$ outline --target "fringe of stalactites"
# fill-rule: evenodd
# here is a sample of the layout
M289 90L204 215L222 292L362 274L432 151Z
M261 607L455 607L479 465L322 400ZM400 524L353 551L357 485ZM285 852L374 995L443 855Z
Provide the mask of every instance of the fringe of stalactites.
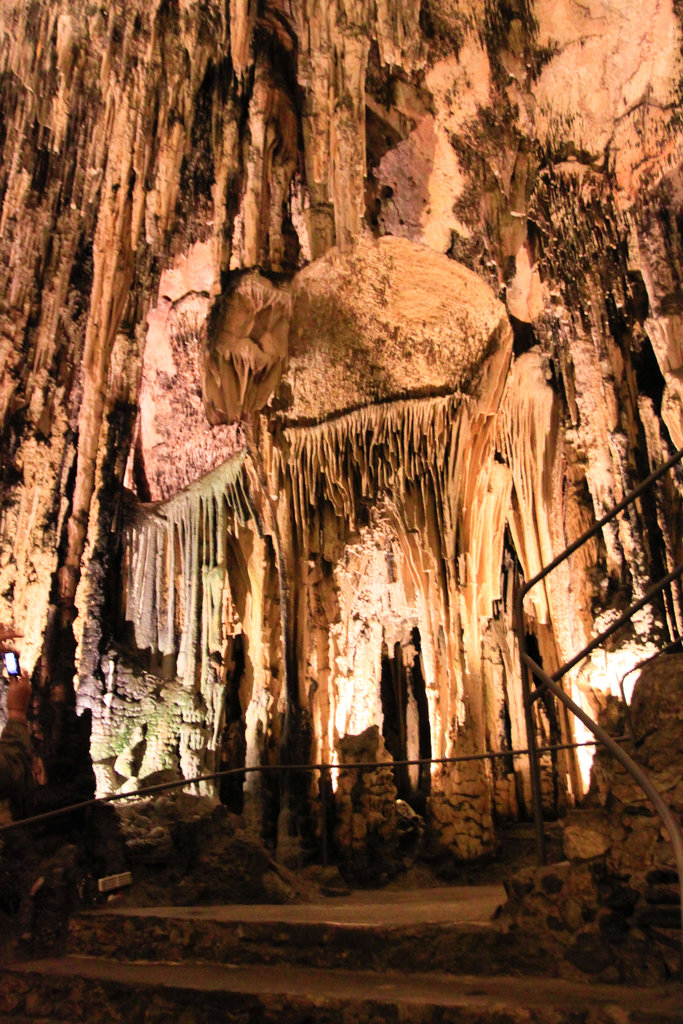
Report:
M332 505L335 515L346 522L352 531L356 526L359 501L387 494L406 512L408 495L420 496L422 509L435 507L442 539L455 539L459 490L456 486L464 455L462 440L469 432L467 404L459 394L367 406L316 426L287 428L285 433L289 446L288 470L291 482L294 520L301 536L313 525L325 501Z
M226 538L252 517L244 468L244 451L240 453L169 501L152 507L139 507L133 520L126 529L128 575L125 617L133 623L136 647L178 656L177 674L189 685L194 685L198 651L208 652L220 631L221 600L226 567Z
M462 395L450 395L368 406L319 425L285 428L287 456L266 437L260 440L268 490L282 499L282 487L286 482L292 498L291 512L300 550L306 550L313 530L320 529L322 511L326 501L349 532L358 528L360 503L387 498L394 504L408 531L415 530L442 560L447 579L454 583L457 566L460 585L467 582L466 561L458 558L458 545L469 541L462 531L462 508L470 499L484 453L473 443L486 422ZM134 625L136 646L178 656L178 675L193 685L197 661L201 654L203 683L209 652L219 649L221 601L226 578L226 537L252 517L243 452L172 500L149 509L140 509L128 529L128 578L126 616Z

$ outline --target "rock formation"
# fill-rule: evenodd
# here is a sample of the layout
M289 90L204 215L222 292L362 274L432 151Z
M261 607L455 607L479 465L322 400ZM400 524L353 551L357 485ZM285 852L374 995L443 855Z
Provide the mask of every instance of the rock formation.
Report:
M48 782L92 717L91 753L100 792L135 787L161 772L188 778L220 768L324 761L340 767L351 739L376 726L395 761L492 753L495 759L394 770L396 791L426 815L432 841L465 859L492 849L495 817L527 813L527 760L511 752L526 747L512 615L515 591L683 442L681 19L676 0L588 0L385 0L293 1L117 0L104 9L83 0L5 0L0 11L0 619L23 627L22 655L36 685L35 739ZM681 558L681 471L532 592L524 624L551 672ZM564 681L577 702L595 712L633 666L681 627L680 593L675 588ZM254 772L246 776L244 810L293 855L316 837L314 775L283 786ZM584 795L591 756L567 750L546 758L546 803L555 813ZM536 708L538 735L545 745L585 738L547 701ZM333 776L341 801L349 786Z

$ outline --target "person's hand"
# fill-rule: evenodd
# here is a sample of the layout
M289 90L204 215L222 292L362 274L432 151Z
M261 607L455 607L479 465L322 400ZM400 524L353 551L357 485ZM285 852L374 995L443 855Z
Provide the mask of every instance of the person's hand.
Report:
M23 669L20 676L12 677L8 687L6 708L7 707L8 720L26 723L27 717L27 709L31 694L31 686L29 676L27 670Z
M7 647L3 641L23 637L23 632L13 627L0 624L0 654L2 654L13 649L13 647Z

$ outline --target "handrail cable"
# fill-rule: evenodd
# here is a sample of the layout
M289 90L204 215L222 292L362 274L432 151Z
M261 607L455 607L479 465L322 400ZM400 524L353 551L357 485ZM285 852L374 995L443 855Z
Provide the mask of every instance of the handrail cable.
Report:
M320 771L322 775L328 771L346 771L382 767L390 768L417 765L446 764L511 757L528 756L529 750L525 748L437 758L407 759L377 762L371 761L346 764L336 764L324 762L312 764L275 764L237 767L194 777L174 780L123 793L119 792L100 797L96 797L1 825L0 834L95 806L152 794L175 788L184 788L198 783L212 781L231 776L255 773L276 773L283 774L293 772ZM562 744L538 748L543 753L555 750L573 749L595 745L595 739L576 743Z

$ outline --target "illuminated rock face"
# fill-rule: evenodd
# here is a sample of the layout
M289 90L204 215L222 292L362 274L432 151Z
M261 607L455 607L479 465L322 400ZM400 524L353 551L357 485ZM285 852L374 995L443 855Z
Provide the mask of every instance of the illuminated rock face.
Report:
M93 751L100 786L110 788L165 770L190 774L245 759L250 767L283 756L339 762L345 739L377 726L393 758L446 757L526 747L511 616L514 591L682 441L681 30L675 4L555 0L501 6L484 0L345 0L340 4L119 0L100 11L83 2L7 0L0 11L0 306L0 618L24 627L24 663L36 667L44 722L68 720L49 706L69 704L75 667L80 706L94 712ZM528 598L525 613L545 668L555 669L633 596L681 559L680 499L675 481L570 560ZM426 808L435 839L465 858L482 852L493 841L492 814L517 815L528 798L525 762L511 757L396 773L398 792ZM642 615L632 631L566 679L573 696L591 710L682 616L675 600ZM560 807L583 793L588 767L577 754L547 762L547 801ZM537 708L541 740L572 740L568 722ZM245 808L258 818L268 801L265 783L250 775ZM307 831L296 818L302 792L281 812L280 839ZM45 736L44 763L69 739Z

